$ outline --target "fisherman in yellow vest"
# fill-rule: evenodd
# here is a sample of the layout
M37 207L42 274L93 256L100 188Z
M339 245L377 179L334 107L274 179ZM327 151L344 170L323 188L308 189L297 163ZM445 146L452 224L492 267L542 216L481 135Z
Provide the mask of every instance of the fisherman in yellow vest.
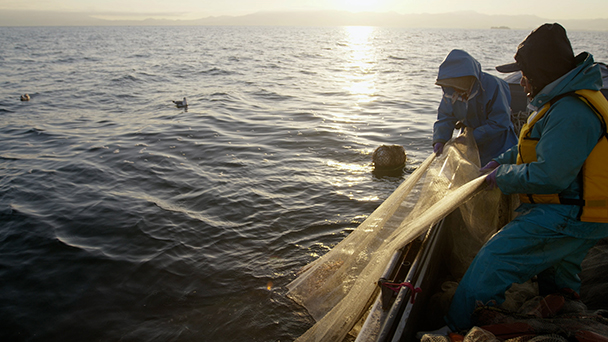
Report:
M608 236L608 136L606 130L608 119L608 103L599 90L603 84L600 68L589 53L583 52L575 57L565 29L557 23L543 25L531 32L517 48L515 62L497 67L500 72L522 71L522 84L531 100L530 106L534 111L521 131L518 144L487 164L482 170L489 173L485 178L490 187L497 187L505 194L520 194L522 203L516 211L520 214L496 234L485 244L469 267L454 296L446 320L447 326L440 330L444 333L471 328L471 316L478 303L500 305L505 299L504 295L513 283L523 283L538 275L540 296L561 292L579 293L581 264L588 251L599 240Z

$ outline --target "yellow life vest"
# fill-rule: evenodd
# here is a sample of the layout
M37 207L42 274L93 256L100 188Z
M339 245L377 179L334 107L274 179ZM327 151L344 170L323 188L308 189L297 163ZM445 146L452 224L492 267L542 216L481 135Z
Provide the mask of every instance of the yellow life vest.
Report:
M608 134L606 130L606 124L608 120L608 102L600 91L580 90L567 95L577 96L591 107L602 123L603 134L583 165L582 172L583 183L581 200L560 198L558 194L520 194L520 200L525 203L577 204L583 206L580 221L608 223ZM537 161L536 148L539 139L530 137L531 130L535 123L543 117L550 108L551 103L547 103L539 110L531 114L527 123L523 125L519 138L517 164L529 163Z

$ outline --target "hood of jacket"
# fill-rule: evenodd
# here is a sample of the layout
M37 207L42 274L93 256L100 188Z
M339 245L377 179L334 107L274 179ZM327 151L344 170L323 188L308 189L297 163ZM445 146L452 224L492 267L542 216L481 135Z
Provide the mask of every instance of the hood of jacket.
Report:
M467 76L473 76L478 80L480 80L480 76L482 72L480 63L468 53L465 51L456 49L451 51L442 63L439 68L437 80L441 80L451 78Z
M543 88L531 101L529 107L533 110L537 110L556 96L567 93L583 89L587 89L596 91L600 90L603 86L602 74L600 66L594 62L593 56L587 52L583 52L576 57L577 66L572 70Z

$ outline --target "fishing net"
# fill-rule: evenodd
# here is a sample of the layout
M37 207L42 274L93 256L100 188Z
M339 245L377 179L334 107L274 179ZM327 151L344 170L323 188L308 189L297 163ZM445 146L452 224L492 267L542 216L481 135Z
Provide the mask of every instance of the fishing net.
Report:
M472 225L469 230L495 231L495 227L488 228L487 222L496 222L496 207L500 197L500 191L482 191L485 177L479 175L479 158L472 132L467 129L462 135L449 141L440 157L431 156L405 181L355 230L328 253L305 267L294 281L288 285L288 297L306 308L317 323L296 341L341 341L365 312L373 298L377 288L376 283L382 274L393 253L426 232L432 225L472 198L475 203L461 207L463 219ZM462 260L468 260L468 255L474 255L481 243L466 247L476 250L464 251Z
M544 297L537 296L528 301L516 312L494 307L478 307L472 316L472 320L476 326L492 334L501 340L511 342L542 341L606 341L608 334L608 319L596 312L589 312L581 300L561 297L561 301L555 301L561 296L554 294ZM550 311L537 309L548 306L554 306Z
M608 308L608 237L599 241L588 253L582 265L583 270L580 275L582 282L580 295L590 309L596 309Z

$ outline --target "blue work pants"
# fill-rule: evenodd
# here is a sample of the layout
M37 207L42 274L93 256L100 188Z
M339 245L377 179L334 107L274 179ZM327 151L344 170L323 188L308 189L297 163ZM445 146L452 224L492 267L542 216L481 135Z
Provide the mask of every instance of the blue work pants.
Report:
M448 324L453 331L471 328L471 315L478 304L493 304L500 305L505 299L505 293L513 283L524 283L536 275L549 275L554 279L543 279L555 284L557 289L568 288L580 293L580 279L578 275L581 271L581 264L589 249L597 243L598 239L586 239L569 236L525 220L520 220L516 218L497 233L485 244L476 256L459 284L452 301L448 314L445 319Z

